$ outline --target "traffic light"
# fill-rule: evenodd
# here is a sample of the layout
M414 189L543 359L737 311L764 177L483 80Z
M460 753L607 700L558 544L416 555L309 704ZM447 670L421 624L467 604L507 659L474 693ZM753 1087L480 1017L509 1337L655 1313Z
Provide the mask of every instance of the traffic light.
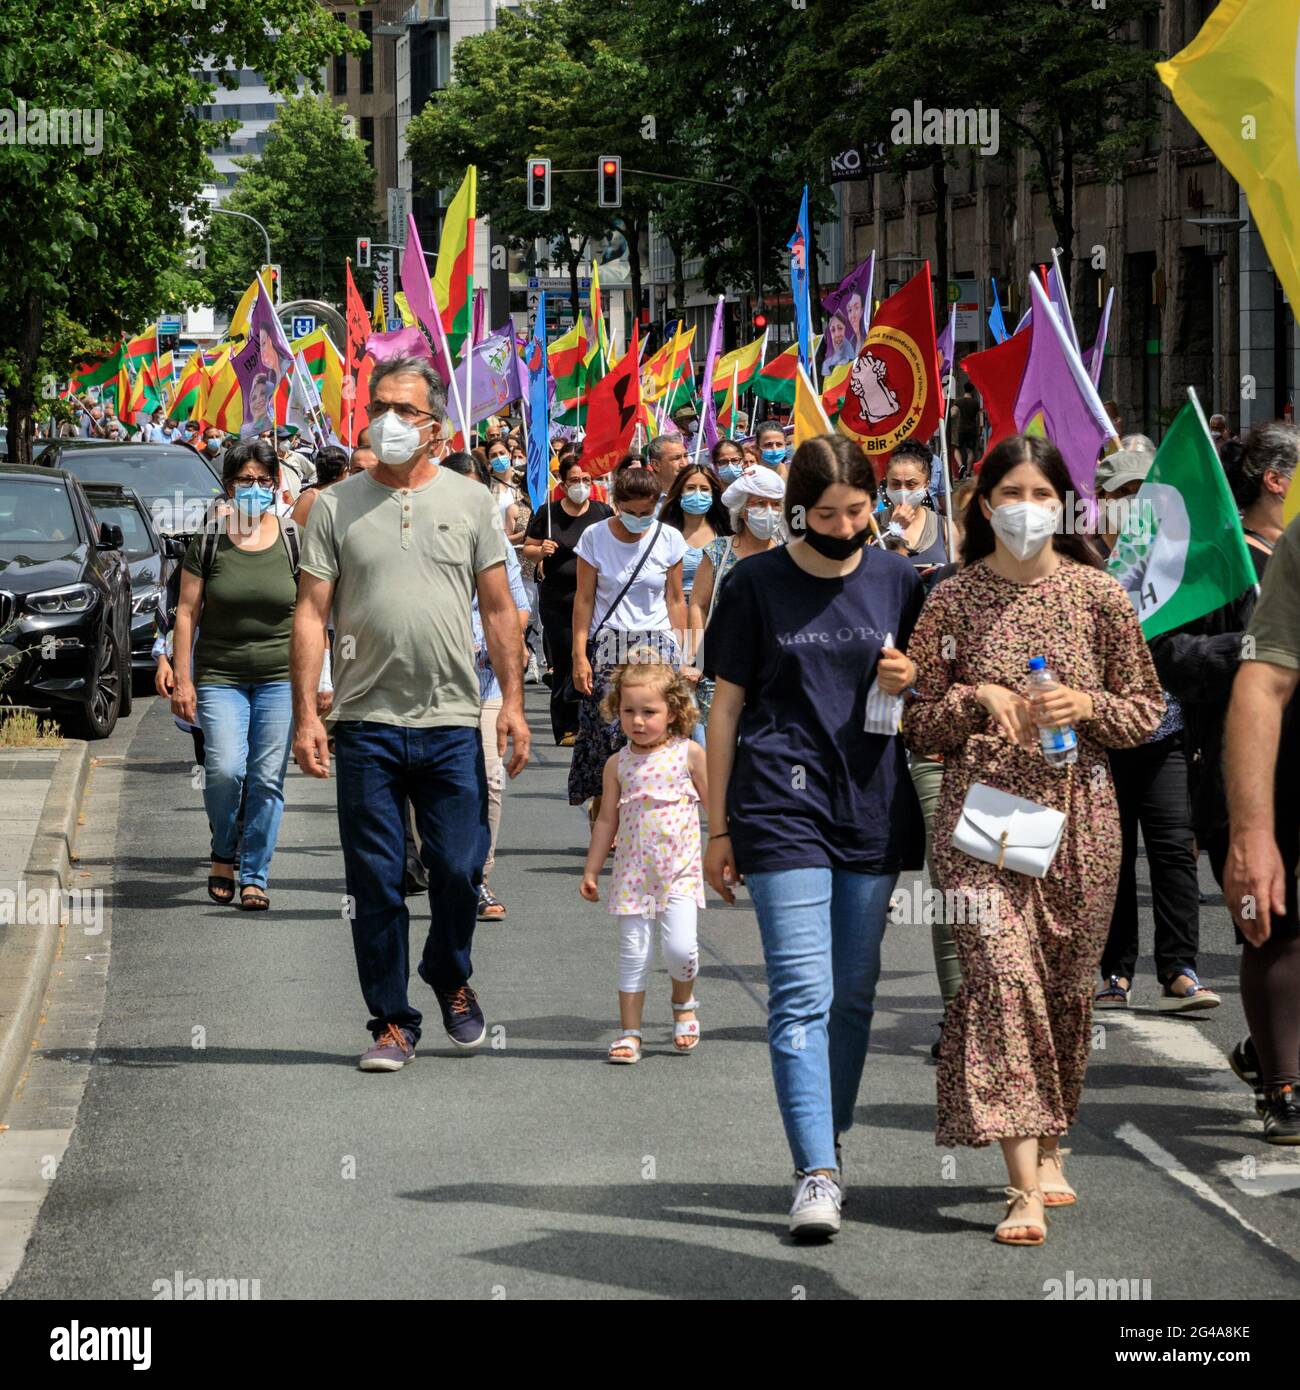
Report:
M767 316L761 307L755 313L753 317L753 326L755 331L760 333L766 330L768 324L768 320Z
M528 161L527 174L527 210L537 212L548 212L551 208L551 160L543 158L533 158Z
M598 206L605 208L616 208L621 206L621 157L607 155L601 157L598 164Z
M369 238L358 237L357 244L356 264L358 268L369 268L371 264L371 243Z

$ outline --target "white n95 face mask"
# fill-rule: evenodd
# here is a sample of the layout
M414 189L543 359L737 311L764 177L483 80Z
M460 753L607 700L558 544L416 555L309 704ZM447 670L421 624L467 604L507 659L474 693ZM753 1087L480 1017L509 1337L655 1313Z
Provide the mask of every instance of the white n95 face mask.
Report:
M895 506L904 505L914 507L921 505L927 494L927 489L923 487L913 490L890 488L886 488L886 495L890 503Z
M377 458L387 466L399 467L407 463L421 446L419 429L402 421L392 410L384 412L370 428L370 445Z
M1030 502L1005 504L992 510L990 523L995 534L1019 561L1023 561L1037 554L1055 533L1060 515L1060 505L1046 505Z

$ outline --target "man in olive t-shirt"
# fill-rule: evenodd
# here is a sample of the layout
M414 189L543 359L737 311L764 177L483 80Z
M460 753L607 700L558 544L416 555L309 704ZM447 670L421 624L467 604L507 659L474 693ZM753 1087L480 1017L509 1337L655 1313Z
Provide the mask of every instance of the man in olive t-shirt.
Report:
M399 358L377 365L371 379L369 440L379 464L322 492L307 521L291 656L295 711L294 757L308 776L329 776L328 736L314 706L327 622L332 610L334 698L330 716L338 768L338 811L355 954L373 1042L359 1063L364 1071L398 1071L413 1058L423 1017L409 1002L409 916L403 891L405 863L404 806L411 801L430 883L431 924L417 973L436 991L447 1036L459 1048L476 1048L487 1034L484 1016L468 983L479 892L489 842L485 764L479 734L480 702L471 631L471 601L477 595L490 658L503 689L497 726L499 751L514 742L508 772L515 777L527 761L530 740L522 703L522 651L517 612L508 586L500 512L486 488L436 465L447 446L441 438L446 401L438 378L423 360Z

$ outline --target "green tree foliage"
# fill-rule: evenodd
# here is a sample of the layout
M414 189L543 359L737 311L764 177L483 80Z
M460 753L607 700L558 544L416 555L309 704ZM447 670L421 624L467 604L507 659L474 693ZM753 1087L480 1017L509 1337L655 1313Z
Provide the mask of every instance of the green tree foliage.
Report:
M224 86L236 85L235 68L255 67L278 92L295 89L300 73L317 74L328 57L365 42L314 0L58 0L6 0L0 8L0 110L87 111L93 138L80 144L0 144L0 337L0 376L7 398L10 457L29 461L32 410L41 400L44 375L68 376L87 338L105 348L123 332L136 331L157 312L204 300L204 281L187 268L194 251L189 225L214 172L207 152L229 133L230 124L202 121L196 110L215 90L195 69L215 70Z
M342 303L344 292L344 257L353 254L356 236L373 235L374 175L364 143L346 133L342 111L327 98L306 93L286 102L278 111L261 154L237 159L243 171L224 207L254 216L268 231L275 261L281 266L281 299L316 297ZM250 281L250 268L262 264L265 244L259 229L244 219L214 215L207 239L207 269L212 303L220 310L232 311Z

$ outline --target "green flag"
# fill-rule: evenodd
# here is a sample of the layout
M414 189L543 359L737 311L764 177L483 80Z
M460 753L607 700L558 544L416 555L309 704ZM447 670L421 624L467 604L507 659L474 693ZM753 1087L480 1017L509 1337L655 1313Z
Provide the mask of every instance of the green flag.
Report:
M1189 390L1190 399L1173 422L1129 511L1107 566L1129 594L1148 640L1195 620L1229 603L1256 581L1236 506L1196 397Z

